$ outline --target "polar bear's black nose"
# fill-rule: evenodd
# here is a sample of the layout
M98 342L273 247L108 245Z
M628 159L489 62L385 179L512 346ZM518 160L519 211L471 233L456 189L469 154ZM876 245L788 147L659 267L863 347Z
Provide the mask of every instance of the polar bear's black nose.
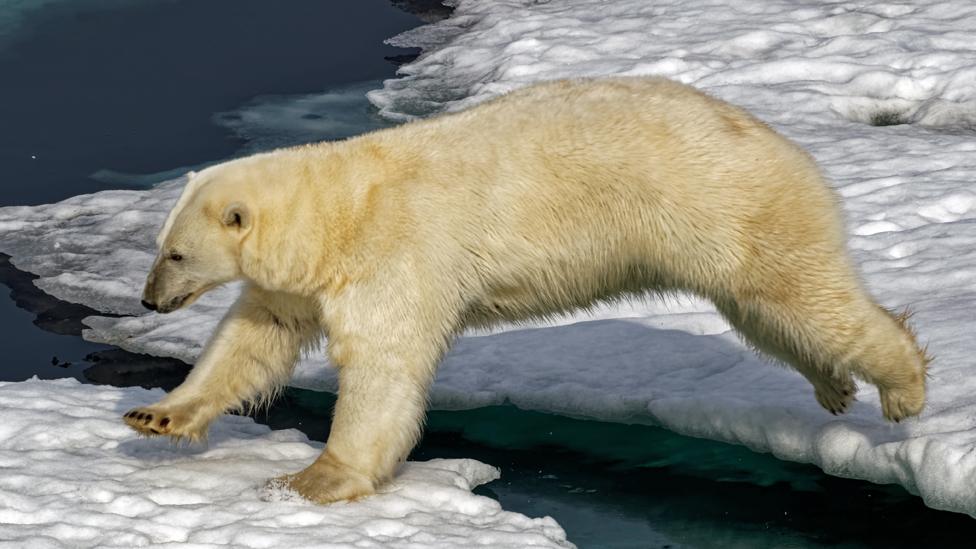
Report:
M141 303L144 307L152 311L158 310L157 309L157 305L148 301L142 299Z

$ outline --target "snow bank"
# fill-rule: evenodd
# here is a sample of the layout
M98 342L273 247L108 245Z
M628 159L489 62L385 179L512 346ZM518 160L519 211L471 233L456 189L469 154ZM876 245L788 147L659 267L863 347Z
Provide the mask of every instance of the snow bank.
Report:
M609 3L599 0L544 1L530 0L460 0L451 19L405 32L389 41L393 46L425 48L423 57L399 70L401 78L386 81L384 89L371 92L368 98L390 117L404 119L447 110L457 110L538 80L582 76L625 75L661 75L695 85L750 108L767 119L784 123L805 122L811 126L835 124L837 114L866 123L877 117L932 126L974 127L976 120L976 68L973 64L976 7L961 0L932 0L916 2L831 3L818 0L765 0L744 5L723 0L625 0Z
M463 408L510 401L521 407L613 421L658 424L687 434L742 444L787 459L817 464L828 473L905 486L936 508L976 513L976 342L971 335L976 293L976 147L973 130L976 73L976 7L960 0L850 5L817 1L765 1L746 5L715 1L568 0L557 2L482 0L460 2L450 19L400 35L395 44L424 46L426 53L369 97L388 115L402 119L460 108L539 79L581 75L658 74L688 82L753 111L812 152L844 198L853 254L873 291L887 307L913 307L918 331L934 355L928 408L921 418L894 426L882 422L875 390L863 387L851 412L837 419L817 407L810 387L798 374L765 364L745 349L709 305L694 299L636 301L561 320L555 324L464 336L445 360L432 393L434 408ZM59 297L130 317L90 319L86 337L135 350L193 360L235 292L224 289L186 311L167 316L143 315L137 299L151 258L153 236L184 181L177 180L144 192L105 192L48 206L0 209L0 251L11 254L17 267L39 274L38 286ZM303 387L335 389L335 378L322 359L303 361L294 382Z
M497 501L470 493L474 487L498 478L498 469L472 460L436 460L407 463L395 482L378 495L353 503L319 506L300 499L293 494L262 488L267 478L303 468L316 457L323 447L294 430L273 431L242 416L224 416L213 426L209 446L177 447L163 440L139 438L119 420L124 410L156 400L163 392L82 385L74 380L34 381L0 384L0 465L0 547L22 548L174 546L205 547L432 547L453 548L470 545L498 548L572 547L561 528L550 518L534 519L501 510Z

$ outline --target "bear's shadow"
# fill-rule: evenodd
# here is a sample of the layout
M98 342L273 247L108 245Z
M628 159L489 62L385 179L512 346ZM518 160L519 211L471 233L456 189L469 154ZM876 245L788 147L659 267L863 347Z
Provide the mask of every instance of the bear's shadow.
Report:
M584 418L634 422L629 412L645 417L636 421L656 423L662 408L698 403L711 411L710 424L731 424L738 421L754 421L766 414L779 417L788 416L804 423L827 425L839 423L877 444L906 437L908 433L904 424L889 424L882 418L877 390L861 381L859 397L845 415L833 416L816 402L812 385L795 370L756 354L730 332L718 334L698 334L649 326L653 319L598 319L566 325L516 330L461 338L447 355L440 367L435 388L447 401L447 408L471 407L466 398L480 406L507 400L517 406Z

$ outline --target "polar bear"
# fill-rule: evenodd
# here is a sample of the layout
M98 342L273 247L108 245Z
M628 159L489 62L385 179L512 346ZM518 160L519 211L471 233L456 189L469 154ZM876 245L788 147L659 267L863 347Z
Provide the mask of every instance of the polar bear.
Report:
M141 433L193 439L204 437L210 422L224 412L264 398L287 381L300 352L327 336L327 353L338 370L340 389L326 450L310 467L279 480L309 499L322 503L366 496L391 477L420 436L428 389L439 360L462 329L554 315L623 296L651 292L687 291L710 299L749 344L797 369L813 386L816 400L833 414L844 412L854 397L856 377L879 387L883 415L894 422L923 410L927 358L903 318L889 314L866 293L847 255L838 200L807 153L747 113L684 85L656 77L560 80L525 88L465 111L414 122L349 139L273 151L213 166L192 177L159 236L159 253L146 282L143 305L164 314L182 308L216 285L243 278L246 289L222 322L186 381L156 404L127 412L124 421Z

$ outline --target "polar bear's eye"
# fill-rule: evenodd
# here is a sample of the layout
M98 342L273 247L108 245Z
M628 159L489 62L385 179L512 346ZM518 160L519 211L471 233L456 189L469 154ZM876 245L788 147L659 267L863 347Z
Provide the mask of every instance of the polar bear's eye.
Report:
M181 254L174 252L170 254L169 258L174 261L180 261L184 258Z

